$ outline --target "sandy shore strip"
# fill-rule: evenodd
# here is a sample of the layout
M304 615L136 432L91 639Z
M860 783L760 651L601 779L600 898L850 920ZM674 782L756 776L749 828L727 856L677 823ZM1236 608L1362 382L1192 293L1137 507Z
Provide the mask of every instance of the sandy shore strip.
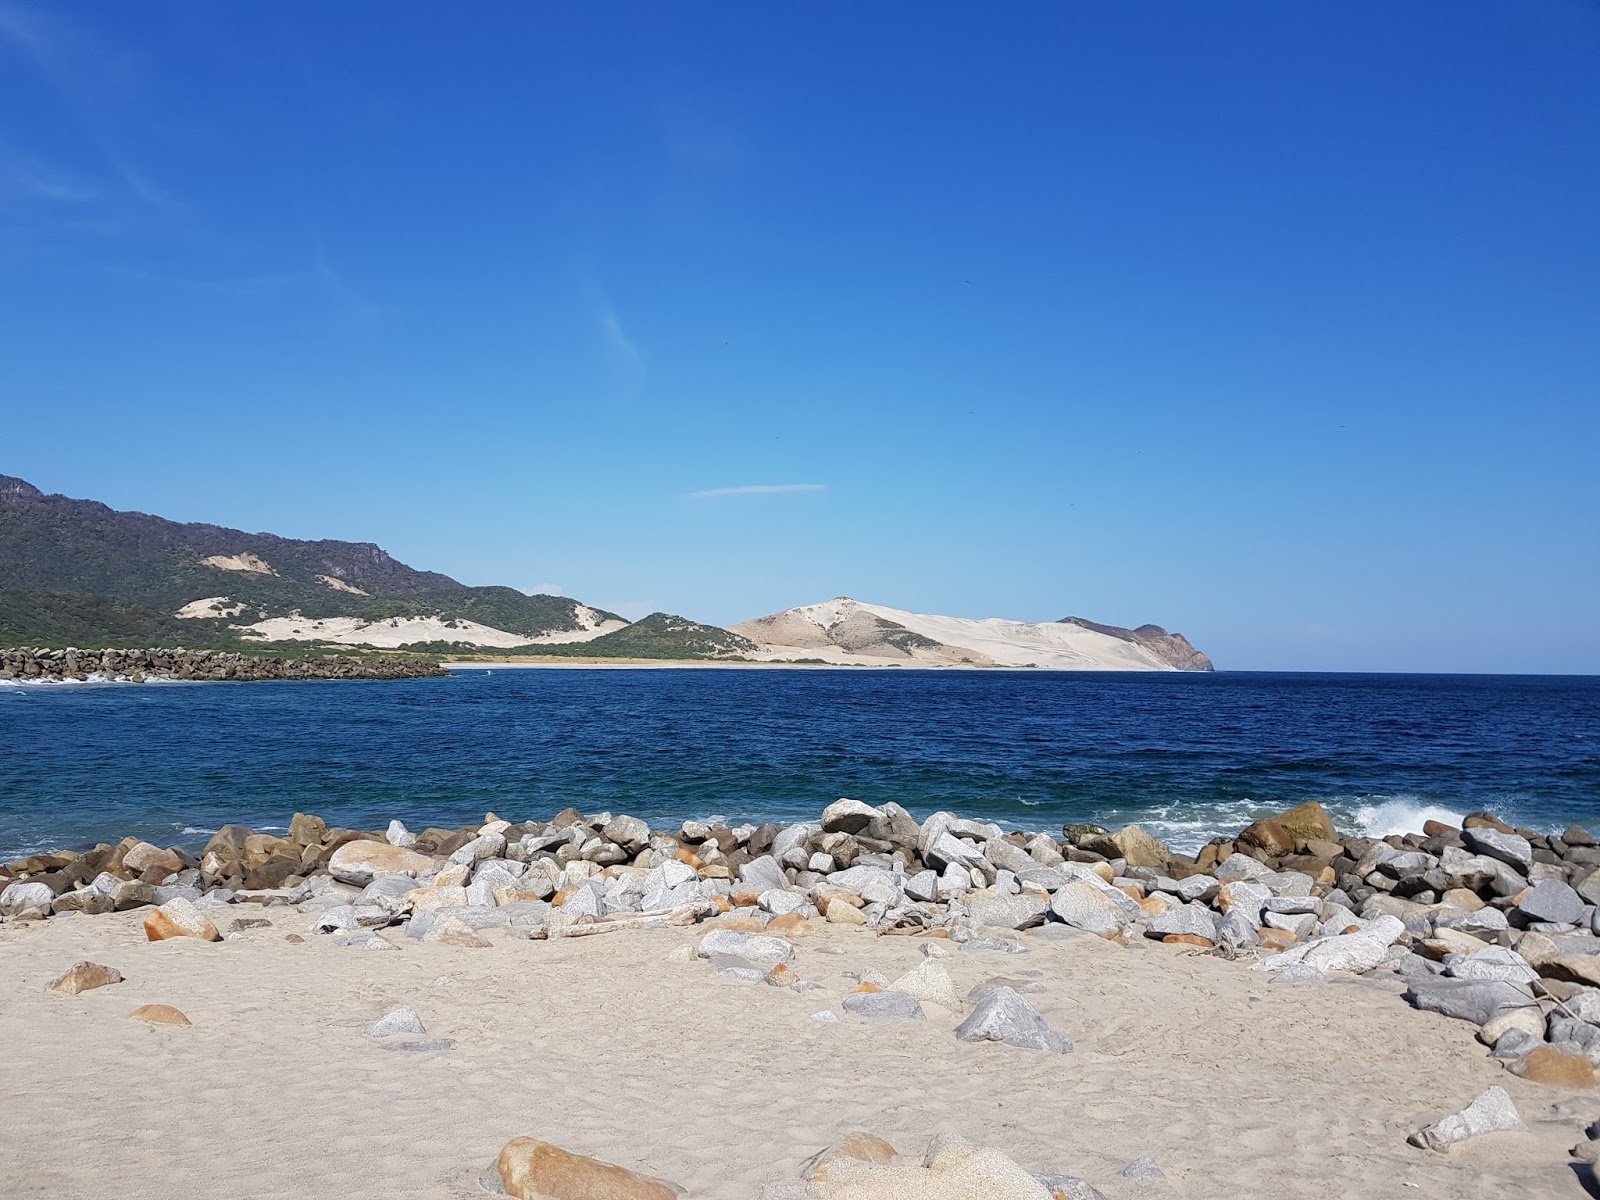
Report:
M1137 1197L1472 1195L1562 1196L1589 1187L1600 1136L1600 839L1577 825L1558 835L1511 828L1486 812L1385 839L1338 836L1322 807L1311 801L1184 855L1135 825L1026 835L940 811L919 822L903 806L839 799L813 821L781 826L688 821L669 829L611 812L422 829L351 830L296 813L283 836L224 825L199 855L134 840L32 856L0 867L0 1032L13 1108L0 1144L4 1196L307 1195L470 1196L500 1184L519 1200L669 1200L676 1195L783 1200L1133 1200ZM606 1174L605 1187L531 1181L530 1171Z
M526 1134L681 1184L691 1197L748 1200L764 1185L797 1178L803 1160L855 1128L871 1131L916 1156L935 1133L954 1133L1002 1151L1031 1172L1080 1175L1111 1200L1138 1198L1580 1196L1566 1151L1600 1107L1588 1093L1558 1116L1569 1096L1510 1076L1484 1054L1466 1023L1408 1010L1386 986L1351 977L1322 987L1280 987L1237 964L1159 944L1122 946L1064 927L1022 934L1028 952L960 951L942 959L961 994L992 979L1025 980L1030 1001L1076 1048L1064 1057L951 1036L961 1015L928 1004L926 1021L872 1021L840 1010L864 972L893 978L923 962L922 942L833 925L795 942L794 972L822 986L805 994L726 978L705 961L682 958L705 934L691 927L541 942L489 929L482 949L395 938L396 952L366 953L305 932L309 918L291 908L231 909L270 922L219 944L183 938L147 943L139 911L0 927L0 1027L10 1111L0 1143L0 1174L7 1197L148 1198L177 1196L446 1198L483 1196L479 1177L508 1139ZM1407 1133L1497 1084L1512 1094L1529 1130L1478 1137L1442 1155L1407 1145ZM400 1052L364 1030L395 1007L412 1008L447 1049ZM75 960L115 965L126 981L73 997L46 989ZM150 1025L127 1014L151 1002L181 1007L191 1026ZM1126 1179L1121 1171L1141 1155L1158 1163L1164 1179ZM838 1024L812 1021L820 1009L840 1014Z

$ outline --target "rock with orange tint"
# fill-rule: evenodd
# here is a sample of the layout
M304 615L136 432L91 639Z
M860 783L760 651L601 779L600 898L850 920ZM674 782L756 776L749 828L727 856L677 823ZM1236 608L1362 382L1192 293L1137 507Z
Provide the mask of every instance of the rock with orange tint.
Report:
M836 895L828 901L822 914L828 923L859 926L867 925L867 917L861 910Z
M141 875L148 870L156 870L163 876L169 875L184 869L183 861L174 850L160 848L148 842L139 842L127 851L123 859L123 867L135 875Z
M798 913L790 913L773 918L765 927L766 932L787 937L791 939L809 936L813 931L809 919Z
M206 941L221 941L221 936L213 923L190 901L177 897L151 912L144 918L143 927L147 940L153 942L182 937L188 937Z
M285 936L285 942L292 944L304 944L305 940L300 934L294 933L290 933Z
M731 902L734 907L758 907L760 900L760 892L746 890L734 892L731 897Z
M799 981L799 975L786 963L779 963L768 972L764 979L768 985L778 987L789 987Z
M1214 944L1211 940L1200 935L1188 934L1167 934L1160 939L1163 944L1189 945L1205 949L1212 949Z
M378 841L356 840L341 845L328 860L329 873L341 881L363 887L377 878L390 875L404 875L419 877L435 865L435 859L410 849Z
M72 995L123 981L123 977L117 969L86 961L80 961L49 985L52 991Z
M1593 1088L1596 1083L1594 1065L1587 1056L1562 1054L1552 1046L1540 1045L1509 1067L1512 1073L1534 1082L1572 1088Z
M674 1200L684 1192L677 1184L641 1175L625 1168L573 1153L534 1138L518 1137L507 1143L498 1156L496 1170L505 1193L517 1200Z
M853 1131L808 1159L801 1167L801 1179L808 1181L823 1181L827 1179L830 1165L843 1160L883 1165L893 1162L897 1155L895 1148L885 1140L861 1131Z
M1260 850L1274 857L1279 857L1292 853L1294 849L1294 835L1279 822L1269 819L1262 819L1254 822L1241 833L1237 840L1242 845Z
M1261 928L1256 931L1260 946L1265 950L1275 952L1285 950L1294 945L1298 940L1291 931L1269 928Z
M136 1018L150 1023L188 1026L192 1022L179 1010L166 1004L146 1004L138 1007L128 1014L130 1018Z

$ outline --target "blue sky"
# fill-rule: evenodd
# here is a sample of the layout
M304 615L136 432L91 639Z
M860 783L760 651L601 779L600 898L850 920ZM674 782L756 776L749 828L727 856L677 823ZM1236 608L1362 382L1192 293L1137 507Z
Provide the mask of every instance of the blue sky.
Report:
M553 589L636 616L657 607L723 624L840 593L918 611L1166 624L1233 669L1600 671L1600 6L1576 1L1379 3L703 5L0 3L0 471L123 507L292 535L375 540L406 561L475 582Z

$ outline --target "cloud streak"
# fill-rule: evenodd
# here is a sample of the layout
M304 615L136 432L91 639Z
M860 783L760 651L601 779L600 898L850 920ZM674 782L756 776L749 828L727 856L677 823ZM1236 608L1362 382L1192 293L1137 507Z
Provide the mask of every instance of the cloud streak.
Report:
M709 498L804 493L819 493L827 491L827 485L815 483L795 483L791 484L770 484L715 488L702 490L689 493L691 498Z

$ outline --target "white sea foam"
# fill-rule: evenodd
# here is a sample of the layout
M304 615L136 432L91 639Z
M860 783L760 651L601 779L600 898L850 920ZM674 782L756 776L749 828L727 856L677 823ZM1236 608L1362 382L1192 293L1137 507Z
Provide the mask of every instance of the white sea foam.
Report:
M1424 823L1431 820L1458 827L1462 824L1465 815L1440 805L1428 803L1417 797L1401 795L1390 797L1367 797L1367 802L1356 809L1354 819L1362 836L1380 838L1395 834L1421 833Z

